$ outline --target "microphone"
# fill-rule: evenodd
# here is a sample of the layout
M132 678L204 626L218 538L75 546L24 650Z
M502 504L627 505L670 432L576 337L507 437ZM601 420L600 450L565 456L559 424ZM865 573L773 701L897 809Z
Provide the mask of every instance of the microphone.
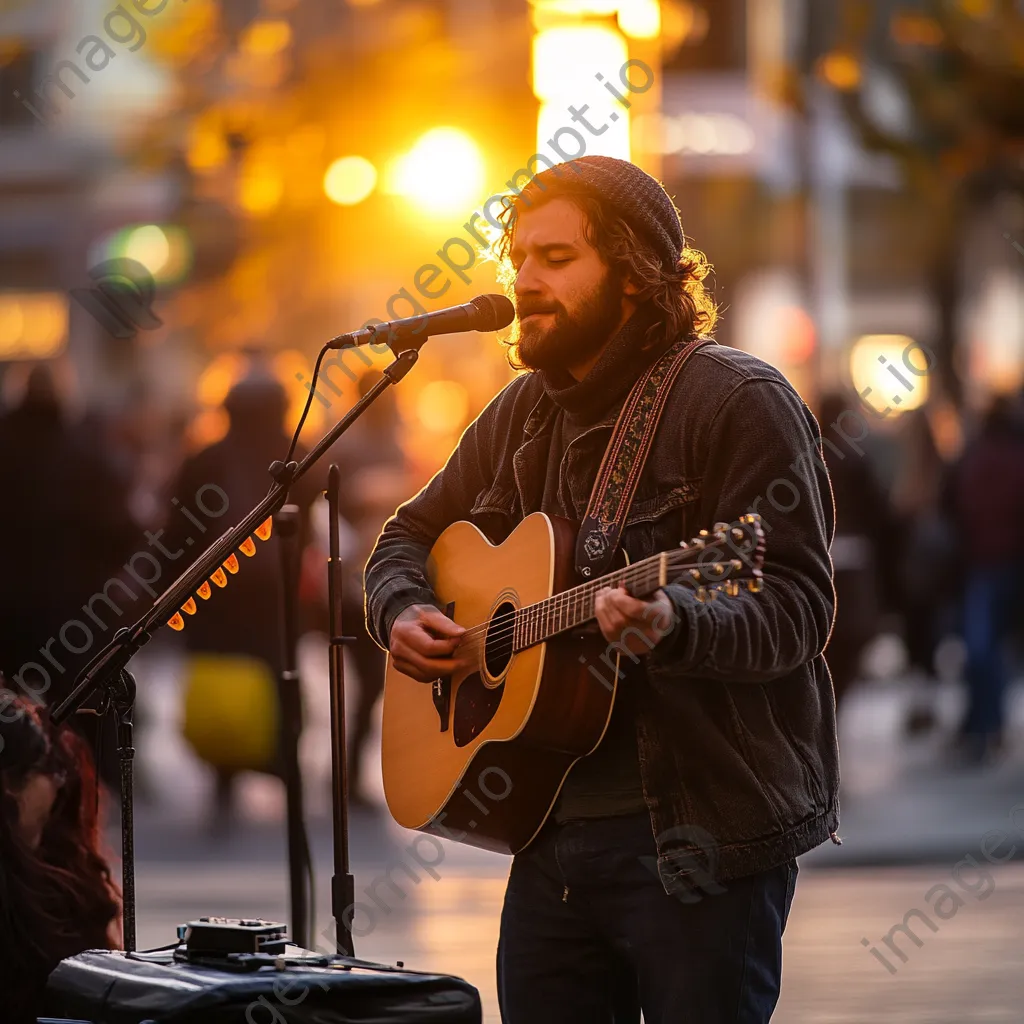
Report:
M514 305L505 295L486 294L475 297L471 302L416 316L403 318L363 328L354 332L338 336L327 343L329 349L343 349L378 342L389 346L396 354L409 348L418 348L429 336L474 330L483 332L497 330L509 325L515 317Z

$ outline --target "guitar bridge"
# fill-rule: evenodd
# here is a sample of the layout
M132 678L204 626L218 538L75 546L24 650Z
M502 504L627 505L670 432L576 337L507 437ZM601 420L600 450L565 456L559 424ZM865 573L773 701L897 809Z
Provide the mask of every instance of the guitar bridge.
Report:
M439 717L441 733L449 730L451 713L451 677L436 679L431 685L433 703ZM451 618L453 614L455 605L452 601L445 609L445 615Z
M450 677L436 679L432 684L432 697L435 709L439 715L441 732L447 731L449 727L451 700L451 679Z

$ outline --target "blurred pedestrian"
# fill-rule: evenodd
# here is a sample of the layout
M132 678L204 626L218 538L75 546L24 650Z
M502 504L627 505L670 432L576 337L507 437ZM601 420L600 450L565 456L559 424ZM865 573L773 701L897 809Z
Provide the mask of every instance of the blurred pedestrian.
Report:
M822 396L819 412L823 440L823 451L831 482L836 513L836 529L831 549L836 595L836 616L825 654L831 674L838 706L858 676L865 647L876 636L886 596L891 590L892 569L897 541L892 507L867 458L847 446L838 444L837 424L844 413L856 408L851 398L839 391Z
M99 845L95 773L84 741L68 728L54 734L38 705L22 696L0 688L0 962L3 966L3 1020L8 1024L32 1024L49 974L63 958L91 949L120 947L120 895Z
M1024 567L1024 429L1019 404L1007 396L997 396L983 419L978 436L967 447L954 475L954 500L965 568L962 622L967 659L968 709L960 730L958 745L960 755L970 763L986 762L998 756L1006 743L1004 696L1007 672L1004 646L1020 608Z
M914 681L904 727L910 736L930 731L938 721L935 706L936 652L959 589L958 545L950 500L950 466L940 453L927 411L921 407L904 414L900 439L901 457L893 490L900 540L897 568L897 601L901 615L910 676Z
M83 605L113 577L123 573L123 563L144 544L141 531L129 512L128 483L113 467L103 450L80 438L66 411L51 365L40 364L30 369L21 401L0 419L0 559L0 669L12 682L21 678L23 666L38 665L25 675L37 696L55 704L68 694L76 674L101 645L101 626L112 630L131 621L132 606L126 602L119 605L125 620L99 623L83 613ZM104 778L116 785L116 757L104 758ZM70 631L61 631L71 620L83 620ZM114 743L102 744L113 755Z
M253 770L279 774L280 723L276 683L282 667L282 593L278 539L273 534L268 544L260 544L254 557L240 557L238 576L228 575L225 589L214 586L209 600L199 600L196 614L187 618L183 635L188 654L184 733L198 754L216 773L216 789L211 821L214 832L225 833L235 813L235 782L240 771ZM288 453L289 437L283 429L288 397L281 383L256 364L247 375L232 387L224 402L230 425L225 437L185 460L172 490L173 499L187 503L206 489L210 504L218 501L224 506L222 527L199 533L184 515L169 515L163 546L169 551L189 551L190 561L262 499L272 484L268 466ZM306 512L318 491L312 478L306 477L293 487L288 498ZM188 561L172 563L176 574L184 570ZM307 535L305 518L300 531L300 549Z

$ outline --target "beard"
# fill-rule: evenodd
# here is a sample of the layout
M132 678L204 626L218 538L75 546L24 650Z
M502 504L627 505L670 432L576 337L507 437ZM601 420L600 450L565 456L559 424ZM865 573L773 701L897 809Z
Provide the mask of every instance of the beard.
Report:
M571 314L561 302L525 297L517 303L517 316L511 338L519 362L528 369L541 371L564 370L587 362L601 350L617 327L622 314L622 293L609 271L590 291L579 296ZM544 320L522 320L532 313L548 313Z

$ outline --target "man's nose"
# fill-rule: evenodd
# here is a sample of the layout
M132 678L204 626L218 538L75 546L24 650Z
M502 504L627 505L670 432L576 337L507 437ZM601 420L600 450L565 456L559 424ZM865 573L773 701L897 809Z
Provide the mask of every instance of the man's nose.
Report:
M536 272L537 268L536 262L528 257L520 267L517 273L514 286L514 291L517 297L531 294L536 295L542 291L541 283Z

